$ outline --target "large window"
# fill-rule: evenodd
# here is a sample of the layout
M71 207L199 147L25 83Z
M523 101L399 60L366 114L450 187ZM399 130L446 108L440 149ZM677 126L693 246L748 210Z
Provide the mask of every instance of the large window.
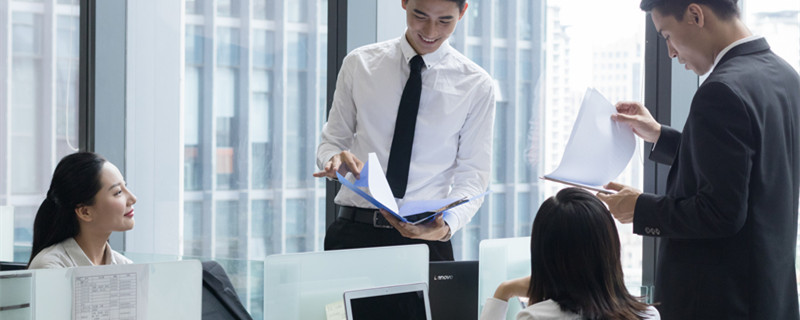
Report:
M49 187L50 177L57 162L64 156L78 149L78 116L79 10L78 1L59 0L22 1L5 0L0 2L0 11L4 18L0 20L0 94L0 206L12 206L14 214L14 257L0 257L0 260L26 261L29 257L34 217Z
M193 253L213 257L223 256L240 259L262 259L269 254L321 250L322 236L317 225L324 220L324 207L320 207L325 192L311 175L315 165L314 156L324 115L327 1L195 1L185 1L185 93L184 134L184 217L183 254ZM196 203L212 204L204 207Z
M327 1L315 0L230 0L224 1L194 0L185 2L185 45L184 122L183 231L181 254L225 259L260 260L271 254L322 250L324 226L324 185L311 176L315 166L314 157L325 115L327 40ZM261 286L248 286L247 278L261 279L259 266L246 263L228 263L222 260L246 304L257 318L262 301Z
M495 79L498 86L491 193L470 223L453 238L457 259L478 259L478 242L482 239L529 236L532 222L540 203L565 186L537 179L554 170L560 161L586 87L595 87L612 103L623 100L643 101L642 86L645 14L628 1L588 1L470 0L467 14L452 38L453 46L487 70ZM628 286L638 294L642 273L642 237L632 234L631 225L618 225L622 243L623 268ZM615 180L641 189L643 172L641 147L627 169Z
M800 2L796 1L766 0L750 0L743 3L744 7L743 16L745 22L754 34L764 36L774 52L788 62L796 71L800 71ZM796 263L800 263L800 228L798 228L797 259ZM800 264L797 264L797 274L800 275ZM800 293L800 284L797 289Z

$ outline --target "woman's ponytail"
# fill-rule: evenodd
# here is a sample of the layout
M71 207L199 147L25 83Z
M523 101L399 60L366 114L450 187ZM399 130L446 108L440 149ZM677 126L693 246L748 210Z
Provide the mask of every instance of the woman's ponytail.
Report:
M61 242L71 237L75 237L80 231L80 226L74 209L81 205L92 205L94 201L94 196L100 189L100 176L102 168L106 160L97 154L89 152L78 152L65 157L60 161L55 170L45 199L40 206L35 217L33 229L33 239L31 255L29 259L29 264L38 253L48 247Z

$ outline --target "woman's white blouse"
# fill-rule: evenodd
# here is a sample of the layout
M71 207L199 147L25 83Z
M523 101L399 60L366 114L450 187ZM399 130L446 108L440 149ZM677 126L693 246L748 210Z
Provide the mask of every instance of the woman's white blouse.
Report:
M30 264L29 269L67 268L71 267L90 266L94 265L77 243L74 238L71 237L61 242L53 245L44 249L36 255ZM105 259L104 264L131 264L132 261L110 248L110 245L106 242L104 255Z
M521 320L579 320L583 318L579 315L568 311L562 311L558 303L552 300L546 300L529 306L518 313L516 319ZM481 312L480 320L500 320L505 319L507 311L508 302L494 298L488 298ZM660 315L654 307L650 306L647 310L645 319L650 320L660 320Z

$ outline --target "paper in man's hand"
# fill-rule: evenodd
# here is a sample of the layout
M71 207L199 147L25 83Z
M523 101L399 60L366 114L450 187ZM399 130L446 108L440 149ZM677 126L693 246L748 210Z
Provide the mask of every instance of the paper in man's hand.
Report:
M551 173L544 176L545 179L587 188L600 192L613 193L613 191L605 190L601 187L616 178L625 168L634 154L636 142L632 129L627 125L612 120L610 116L616 112L616 108L595 89L589 88L586 93L559 166Z

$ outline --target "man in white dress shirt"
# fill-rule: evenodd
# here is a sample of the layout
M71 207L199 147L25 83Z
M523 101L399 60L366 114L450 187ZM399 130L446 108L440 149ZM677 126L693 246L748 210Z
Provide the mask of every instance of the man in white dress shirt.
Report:
M407 15L407 28L403 37L354 49L344 60L338 78L332 106L317 153L317 163L320 169L314 176L336 179L336 172L350 172L358 178L368 153L375 152L382 166L388 170L387 177L400 206L405 201L470 197L483 193L487 189L490 175L495 98L493 80L482 68L451 47L447 41L467 9L466 0L401 0ZM325 250L423 243L429 244L431 260L453 260L453 250L449 240L454 233L468 223L483 201L478 199L448 211L431 222L415 225L400 222L386 212L382 212L347 188L341 188L334 201L340 207L336 221L327 229L325 241ZM416 78L417 88L413 113L407 114L406 99ZM422 69L414 72L413 64Z

